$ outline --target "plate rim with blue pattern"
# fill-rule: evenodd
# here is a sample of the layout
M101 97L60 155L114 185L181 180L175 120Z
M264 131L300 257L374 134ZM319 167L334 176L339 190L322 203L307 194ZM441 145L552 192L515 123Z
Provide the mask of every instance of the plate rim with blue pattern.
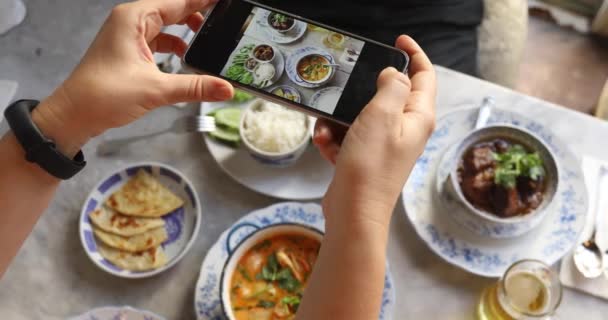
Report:
M69 320L108 320L123 319L124 316L130 316L128 319L131 320L135 320L131 316L141 316L140 320L165 320L165 318L161 316L150 311L142 310L129 306L105 306L92 309L80 315L69 318Z
M536 259L552 265L560 260L575 246L584 226L588 207L586 190L580 160L561 139L551 132L549 128L538 121L530 119L519 113L499 108L493 108L488 124L506 123L523 127L534 133L542 139L554 153L560 172L559 188L552 203L553 211L548 213L543 222L534 229L519 237L503 239L497 239L482 237L470 232L451 218L442 206L440 196L436 190L436 174L446 168L438 168L445 153L473 129L479 109L475 107L462 107L444 113L437 122L436 128L428 142L422 155L417 161L403 190L402 203L405 209L405 214L419 236L433 252L447 262L471 273L490 278L500 277L511 264L522 259Z
M261 228L277 224L293 223L311 227L325 232L325 221L321 206L316 203L281 202L270 206L252 211L241 218L224 231L208 251L202 263L195 289L194 302L196 316L198 320L207 320L224 319L220 298L220 279L225 263L229 256L228 247L235 247L252 233ZM392 320L395 303L395 289L389 265L387 260L385 282L379 318L381 320Z
M133 279L152 277L169 269L180 261L192 247L200 231L202 216L200 199L192 182L177 169L169 165L157 162L147 161L128 164L107 175L96 184L85 200L79 218L79 234L82 246L90 260L98 267L106 272L119 277ZM164 248L171 245L171 251L177 253L172 257L168 254L169 261L165 265L158 268L146 271L129 271L116 266L101 256L97 250L97 240L93 234L92 227L89 217L89 213L102 206L106 198L118 188L128 181L134 174L142 168L157 178L168 188L174 192L178 191L184 201L184 206L163 217L166 223L165 227L168 233L168 239L162 244ZM188 238L182 237L182 231L190 229L190 234Z

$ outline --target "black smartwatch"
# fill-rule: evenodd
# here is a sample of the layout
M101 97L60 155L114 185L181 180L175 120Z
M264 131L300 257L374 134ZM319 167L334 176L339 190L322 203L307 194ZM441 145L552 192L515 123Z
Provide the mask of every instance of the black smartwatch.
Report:
M31 113L38 105L40 101L32 100L19 100L10 105L5 111L4 115L8 123L16 138L24 149L27 161L35 163L54 177L65 180L69 179L83 169L86 164L82 151L79 151L73 159L68 158L57 149L55 143L44 136L33 122L31 117Z

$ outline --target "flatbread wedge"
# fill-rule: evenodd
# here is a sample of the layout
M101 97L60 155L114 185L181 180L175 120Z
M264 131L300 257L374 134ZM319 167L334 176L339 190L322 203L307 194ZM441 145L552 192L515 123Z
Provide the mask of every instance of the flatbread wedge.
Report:
M100 241L109 246L118 249L130 252L141 252L158 246L167 240L168 236L164 227L160 227L131 237L123 237L106 232L96 228L93 229L95 235Z
M144 170L139 170L136 175L117 191L110 196L106 202L107 206L125 215L144 217L160 217L170 213L185 204L181 199L164 186L156 179Z
M167 264L168 259L162 247L157 247L138 253L134 253L123 251L107 246L102 243L98 243L98 250L102 256L116 266L125 270L136 271L145 271L159 268Z
M164 220L160 218L143 218L123 215L111 209L102 207L93 211L89 214L89 218L94 226L106 232L125 237L129 237L144 233L144 232L164 226L165 224Z

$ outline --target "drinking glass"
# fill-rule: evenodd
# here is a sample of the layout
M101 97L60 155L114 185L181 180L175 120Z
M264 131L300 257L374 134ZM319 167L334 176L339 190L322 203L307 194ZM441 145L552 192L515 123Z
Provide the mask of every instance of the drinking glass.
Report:
M522 260L511 265L501 279L495 284L485 289L477 306L477 320L525 320L554 319L553 315L561 303L562 293L562 287L557 273L544 263L537 260Z

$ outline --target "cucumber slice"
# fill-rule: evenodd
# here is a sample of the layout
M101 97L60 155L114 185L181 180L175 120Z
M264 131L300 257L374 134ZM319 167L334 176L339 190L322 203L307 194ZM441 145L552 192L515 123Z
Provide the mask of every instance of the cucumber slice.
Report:
M214 116L217 124L235 130L239 129L242 112L242 108L236 108L226 107L228 108L223 108L216 111Z
M216 130L209 133L210 136L217 140L233 145L237 145L240 141L240 137L239 133L234 131L225 129L221 127L216 127Z

